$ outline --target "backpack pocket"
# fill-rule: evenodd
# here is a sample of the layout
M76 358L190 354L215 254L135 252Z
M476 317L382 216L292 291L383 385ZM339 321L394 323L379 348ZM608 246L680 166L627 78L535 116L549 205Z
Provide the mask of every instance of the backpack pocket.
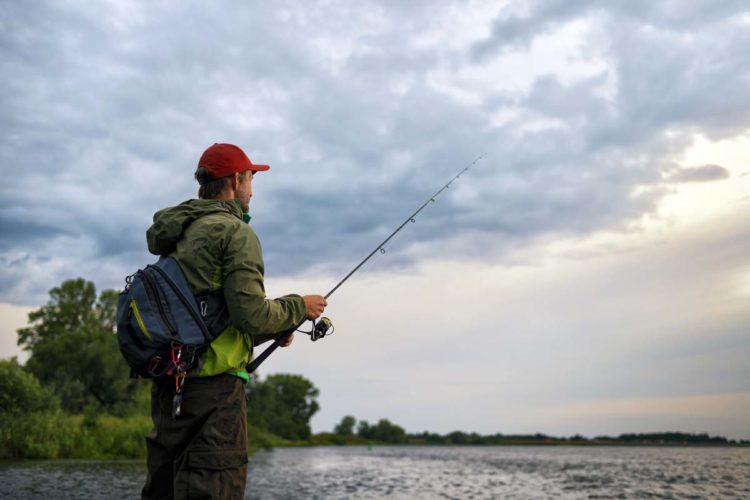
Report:
M141 332L149 341L153 342L153 336L149 332L145 324L138 308L137 303L135 299L131 299L130 304L130 313L135 320L138 327Z

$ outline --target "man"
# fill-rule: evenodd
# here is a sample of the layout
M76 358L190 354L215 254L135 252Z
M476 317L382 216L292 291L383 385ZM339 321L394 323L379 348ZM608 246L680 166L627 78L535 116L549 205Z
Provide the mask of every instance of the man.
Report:
M229 144L215 144L204 151L194 176L200 185L198 198L157 212L147 234L148 249L156 255L170 255L177 260L195 294L221 289L232 323L210 345L196 374L189 376L183 387L182 414L172 419L172 403L176 382L171 378L154 381L151 401L154 426L147 439L148 475L142 494L143 499L244 498L247 464L246 404L244 386L249 379L245 367L251 358L253 346L274 338L279 333L294 327L305 318L314 319L320 316L327 304L321 295L289 295L272 300L266 299L264 285L264 266L259 239L247 223L253 180L256 172L270 170L268 165L253 164L239 147ZM292 342L291 335L285 346Z

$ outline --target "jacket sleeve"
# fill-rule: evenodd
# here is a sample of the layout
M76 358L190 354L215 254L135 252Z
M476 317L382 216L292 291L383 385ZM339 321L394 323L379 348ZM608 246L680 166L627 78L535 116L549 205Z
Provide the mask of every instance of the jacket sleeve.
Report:
M306 313L306 308L302 297L298 295L289 295L274 299L267 299L264 286L264 267L260 243L256 235L249 226L242 225L232 236L224 253L222 265L224 295L232 322L241 332L252 335L254 345L270 340L277 334L296 326L302 321Z

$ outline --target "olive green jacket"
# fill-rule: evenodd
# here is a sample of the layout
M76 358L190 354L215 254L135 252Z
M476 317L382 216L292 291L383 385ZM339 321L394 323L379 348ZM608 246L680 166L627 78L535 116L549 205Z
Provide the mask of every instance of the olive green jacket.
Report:
M253 346L272 339L279 333L294 327L302 321L306 313L304 301L300 295L289 295L271 300L266 298L264 284L264 266L259 239L245 220L239 200L223 201L194 199L160 211L154 215L154 222L147 232L148 250L155 255L170 255L177 260L195 294L199 294L221 288L227 303L232 324L212 342L202 362L198 375L203 377L229 372L247 380L246 365L251 359Z

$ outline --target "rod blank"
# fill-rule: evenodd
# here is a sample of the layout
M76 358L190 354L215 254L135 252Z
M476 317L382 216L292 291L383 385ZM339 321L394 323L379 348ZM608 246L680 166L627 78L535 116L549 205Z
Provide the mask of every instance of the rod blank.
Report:
M435 202L437 197L465 172L487 155L484 153L471 162L434 194L425 202L386 238L378 245L338 283L323 297L327 299L368 261L375 254L379 251L384 254L385 252L384 246L399 232L410 222L414 223L418 214L429 204ZM294 328L280 334L268 348L267 348L247 366L247 370L250 374L255 371L261 363L293 333L304 324L306 320L304 320Z

